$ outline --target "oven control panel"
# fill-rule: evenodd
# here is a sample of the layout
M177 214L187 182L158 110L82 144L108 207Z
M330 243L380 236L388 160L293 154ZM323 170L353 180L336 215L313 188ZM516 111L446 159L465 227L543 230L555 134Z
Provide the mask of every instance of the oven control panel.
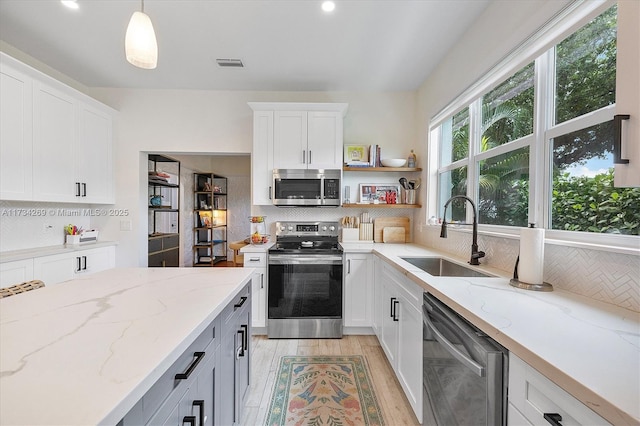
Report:
M337 236L339 227L338 222L276 222L276 236Z

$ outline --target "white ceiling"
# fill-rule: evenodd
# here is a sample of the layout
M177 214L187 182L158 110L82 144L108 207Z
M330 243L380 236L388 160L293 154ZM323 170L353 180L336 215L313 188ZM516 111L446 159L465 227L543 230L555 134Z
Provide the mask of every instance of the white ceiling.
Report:
M159 47L159 62L156 70L142 70L130 65L124 58L124 36L131 14L140 8L140 2L132 0L78 0L79 10L68 9L56 0L0 0L0 39L89 87L111 87L283 91L389 91L417 89L450 48L485 8L490 0L336 0L336 10L331 14L322 13L319 0L145 0L145 10L154 24ZM244 69L222 69L215 64L215 58L241 58L245 65Z

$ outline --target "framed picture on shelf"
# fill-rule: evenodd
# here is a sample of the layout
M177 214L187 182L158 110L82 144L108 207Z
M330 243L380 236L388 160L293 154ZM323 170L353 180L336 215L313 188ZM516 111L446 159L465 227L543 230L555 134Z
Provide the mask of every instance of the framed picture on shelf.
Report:
M400 185L387 183L383 184L376 184L364 183L359 185L359 203L364 204L396 204L400 202Z
M344 145L344 163L357 162L369 162L369 147L366 145Z

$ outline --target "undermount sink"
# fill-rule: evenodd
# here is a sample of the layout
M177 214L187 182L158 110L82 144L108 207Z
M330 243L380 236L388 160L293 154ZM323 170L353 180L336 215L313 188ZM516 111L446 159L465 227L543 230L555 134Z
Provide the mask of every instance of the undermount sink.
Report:
M439 257L401 257L401 259L406 261L426 272L434 276L451 277L491 277L492 275L474 270L463 265L458 264Z

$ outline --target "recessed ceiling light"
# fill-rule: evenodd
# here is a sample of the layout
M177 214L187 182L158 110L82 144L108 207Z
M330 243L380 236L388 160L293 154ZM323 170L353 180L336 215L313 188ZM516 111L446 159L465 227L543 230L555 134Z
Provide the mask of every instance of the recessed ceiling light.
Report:
M71 9L78 9L79 7L77 0L61 0L61 3L67 7Z
M323 11L328 13L334 11L335 7L335 2L330 0L326 0L328 1L324 1L321 6Z

